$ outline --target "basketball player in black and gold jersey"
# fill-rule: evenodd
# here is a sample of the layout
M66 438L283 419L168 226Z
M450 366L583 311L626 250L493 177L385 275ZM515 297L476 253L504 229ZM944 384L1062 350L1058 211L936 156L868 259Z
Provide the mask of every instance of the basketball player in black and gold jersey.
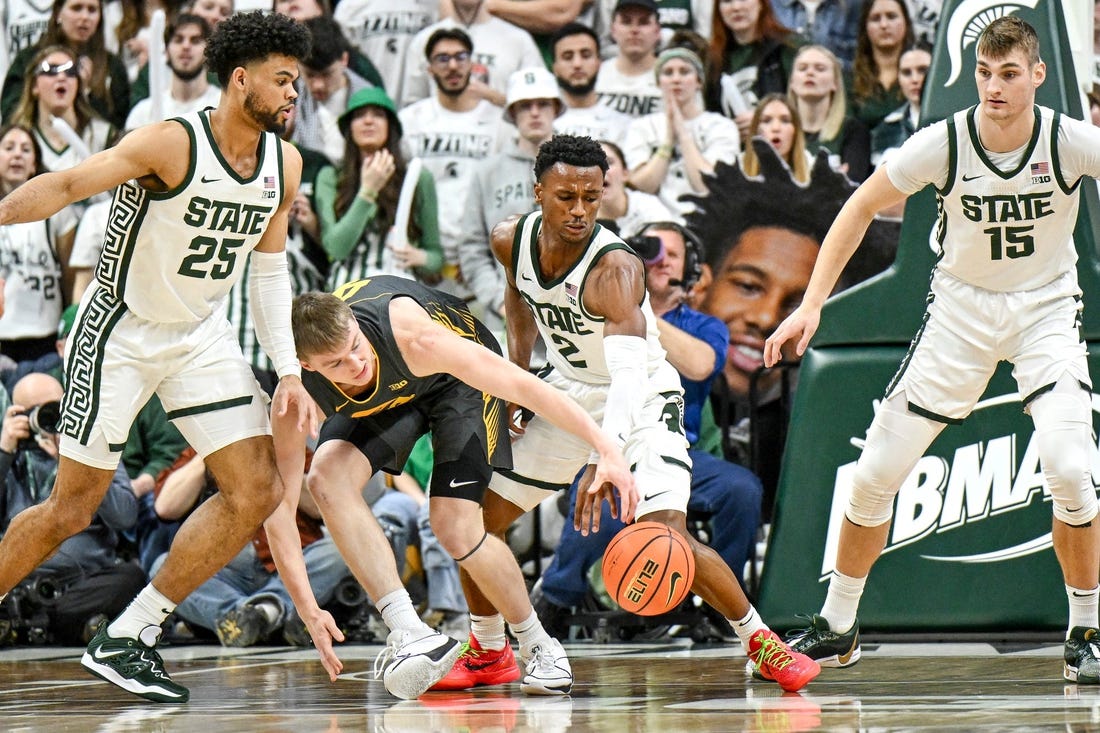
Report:
M638 499L623 454L583 409L540 380L504 359L489 329L475 319L461 300L400 277L381 276L344 285L335 294L307 293L295 300L292 322L305 385L326 415L307 483L345 560L378 608L391 631L386 652L394 657L383 673L387 689L395 696L414 699L449 672L461 650L458 643L428 628L418 616L400 580L390 547L359 491L375 470L400 473L417 438L431 431L435 462L429 491L432 528L441 543L501 611L519 641L519 656L524 665L520 689L532 694L566 694L573 677L559 643L547 635L530 604L521 572L508 546L485 531L480 504L494 468L512 467L506 401L521 404L590 444L599 454L597 485L607 484L606 499L614 501L610 486L617 486L628 522ZM309 589L290 510L298 501L288 490L284 505L267 525L273 551L295 603L323 658L333 662L331 628Z

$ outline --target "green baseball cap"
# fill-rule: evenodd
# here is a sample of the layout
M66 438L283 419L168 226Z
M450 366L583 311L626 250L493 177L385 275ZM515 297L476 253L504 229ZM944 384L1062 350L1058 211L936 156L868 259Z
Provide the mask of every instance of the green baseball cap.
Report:
M380 107L386 111L389 119L391 130L396 132L399 138L402 134L402 127L398 117L396 105L381 87L367 87L356 92L349 98L346 110L338 119L338 125L342 133L346 138L354 112L363 107L370 106Z
M58 325L57 338L60 340L67 338L73 327L78 307L75 303L65 309L62 314Z

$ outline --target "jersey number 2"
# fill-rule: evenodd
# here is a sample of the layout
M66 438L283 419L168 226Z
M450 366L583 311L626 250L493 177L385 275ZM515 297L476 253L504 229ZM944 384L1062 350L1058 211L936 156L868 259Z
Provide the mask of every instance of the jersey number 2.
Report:
M194 253L184 258L178 271L180 275L200 279L210 278L214 280L226 279L232 273L236 263L236 249L244 246L245 240L229 238L219 241L209 236L196 236L188 246Z
M580 352L579 348L567 339L559 334L552 334L551 338L558 347L558 351L560 355L566 362L579 369L583 369L587 368L587 362L583 359L570 359L569 357Z

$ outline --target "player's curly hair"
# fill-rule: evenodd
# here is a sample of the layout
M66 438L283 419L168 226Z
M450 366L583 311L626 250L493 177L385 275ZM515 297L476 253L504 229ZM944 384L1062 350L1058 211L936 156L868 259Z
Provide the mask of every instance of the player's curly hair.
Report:
M760 164L759 176L746 176L739 164L716 163L714 175L706 177L708 195L687 195L680 197L696 206L686 216L686 225L704 242L705 260L713 272L717 272L731 249L735 247L745 232L755 228L782 228L807 236L820 244L840 210L858 185L830 166L826 151L819 151L806 184L801 184L793 179L789 170L766 140L756 137L751 142ZM876 221L869 227L864 246L860 247L844 272L841 287L849 286L883 270L892 263L897 246L896 232Z
M225 88L234 69L255 61L262 61L271 55L278 54L301 60L310 55L311 40L308 28L286 16L258 11L233 14L219 24L207 42L205 50L206 65L217 77L219 85Z
M534 165L535 179L541 181L544 172L559 162L567 165L579 167L589 167L598 166L604 174L609 166L606 154L598 142L589 137L560 134L556 135L540 146Z

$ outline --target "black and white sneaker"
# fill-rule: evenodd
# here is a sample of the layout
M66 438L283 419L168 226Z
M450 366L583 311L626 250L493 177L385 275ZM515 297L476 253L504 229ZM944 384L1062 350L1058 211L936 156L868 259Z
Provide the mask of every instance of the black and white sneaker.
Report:
M430 630L426 632L403 630L392 630L387 637L387 646L375 660L375 678L381 676L388 693L402 699L416 699L450 672L462 650L462 644L449 636Z
M1070 630L1069 636L1064 643L1064 678L1068 681L1093 685L1100 684L1100 632L1097 628L1075 627Z
M573 676L570 664L561 643L555 639L549 637L547 641L536 644L529 650L521 650L521 663L525 668L525 673L521 680L520 687L524 693L535 695L564 695L570 692L573 681Z

